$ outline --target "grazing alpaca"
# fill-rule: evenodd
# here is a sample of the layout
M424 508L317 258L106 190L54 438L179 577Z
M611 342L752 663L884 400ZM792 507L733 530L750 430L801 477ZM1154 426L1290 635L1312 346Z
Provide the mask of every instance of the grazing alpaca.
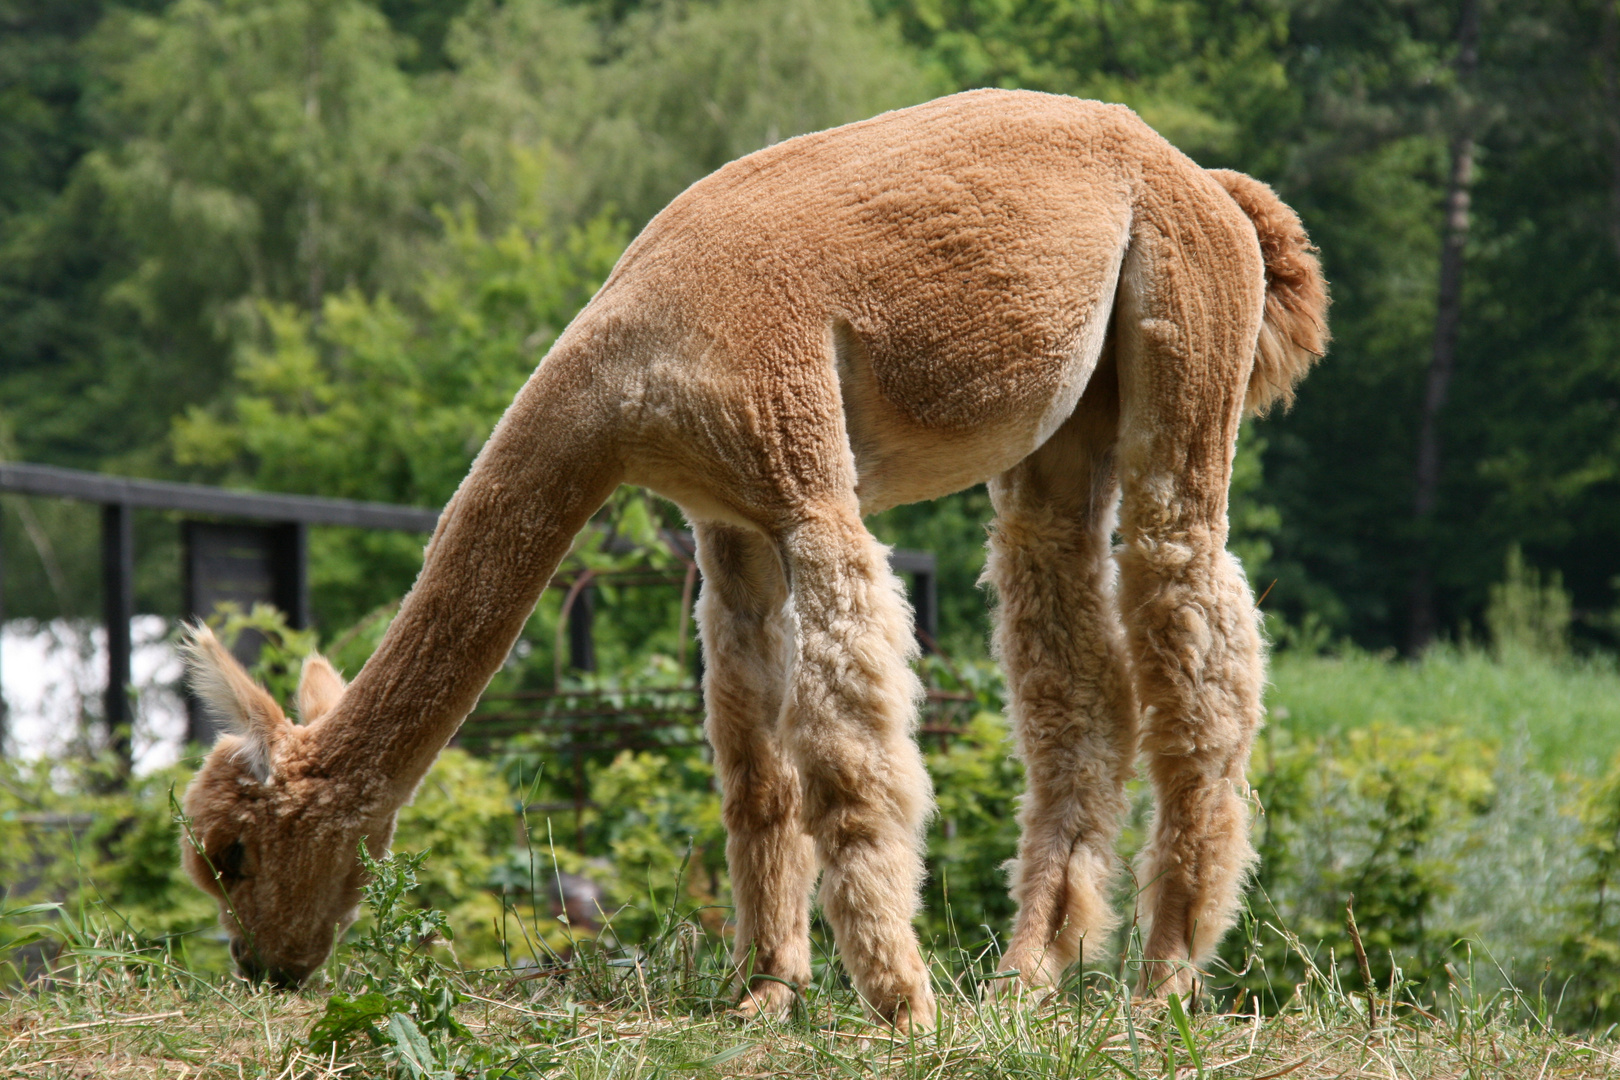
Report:
M1249 862L1244 767L1261 714L1262 645L1245 576L1227 552L1227 489L1240 416L1289 396L1325 343L1325 287L1297 217L1254 179L1199 168L1122 107L1025 92L975 91L782 143L737 161L691 187L649 224L519 393L439 521L418 580L373 658L346 689L325 660L310 659L297 699L304 724L292 725L203 629L188 644L195 689L236 735L221 740L185 796L202 852L186 851L188 872L217 898L242 970L292 984L320 964L353 914L361 881L355 845L386 849L399 811L496 670L577 531L619 483L640 483L675 501L694 523L704 583L700 607L708 730L720 777L734 895L744 1011L782 1014L811 975L808 910L813 883L855 987L877 1015L905 1029L931 1025L935 1006L913 929L931 787L912 734L917 694L908 606L862 514L988 482L997 514L987 575L1000 596L996 637L1029 786L1011 887L1020 907L1007 961L1029 985L1050 984L1113 924L1107 898L1125 783L1140 741L1158 797L1153 836L1138 871L1148 923L1144 991L1185 991L1228 924Z

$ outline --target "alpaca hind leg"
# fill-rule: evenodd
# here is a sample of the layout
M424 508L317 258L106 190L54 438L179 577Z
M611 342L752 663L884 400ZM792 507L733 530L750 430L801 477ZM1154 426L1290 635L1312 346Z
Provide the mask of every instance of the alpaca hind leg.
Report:
M810 510L783 536L798 627L798 650L784 717L787 736L804 781L804 818L824 870L819 899L854 987L877 1016L905 1031L933 1026L934 1000L912 925L922 877L921 830L931 807L931 786L912 732L919 686L907 663L915 648L911 620L884 548L867 532L852 501Z
M1115 314L1121 397L1118 471L1125 494L1119 520L1121 596L1142 719L1142 741L1155 796L1152 835L1136 869L1147 926L1140 989L1159 996L1197 991L1198 971L1232 923L1254 851L1249 843L1246 767L1260 712L1266 665L1249 584L1226 547L1226 496L1265 294L1265 275L1251 225L1208 185L1191 186L1161 206L1145 207L1124 267Z
M1086 946L1101 947L1115 922L1107 893L1117 865L1113 847L1127 807L1124 790L1132 768L1136 735L1136 711L1115 595L1116 572L1109 550L1118 490L1112 459L1118 416L1116 376L1111 362L1097 371L1076 414L1037 453L989 485L997 516L986 573L997 592L995 651L1006 671L1011 713L1028 787L1020 806L1020 852L1009 868L1018 913L1004 966L1020 971L1025 986L1054 985Z
M1247 583L1235 561L1218 549L1198 552L1182 563L1183 552L1171 553L1172 564L1155 558L1165 552L1134 549L1125 560L1126 596L1136 609L1133 630L1144 710L1142 745L1157 800L1152 835L1136 870L1147 923L1141 989L1154 995L1188 994L1199 984L1195 966L1205 962L1235 918L1241 886L1255 857L1249 841L1246 769L1253 738L1261 722L1262 650Z
M792 644L786 585L776 551L762 535L732 526L699 524L695 528L703 584L697 612L706 663L704 685L707 733L714 750L727 836L727 857L736 908L734 962L744 983L739 1008L743 1013L785 1017L798 990L811 979L808 909L815 871L814 852L800 817L801 790L798 772L781 749L778 726Z
M1260 317L1263 277L1252 236L1220 200L1190 198L1176 211L1205 218L1165 232L1143 227L1126 262L1117 312L1122 418L1118 457L1124 495L1120 522L1122 601L1142 718L1141 746L1157 798L1151 837L1138 865L1139 898L1147 919L1141 989L1156 995L1193 993L1199 984L1196 965L1207 959L1235 917L1240 890L1254 856L1249 842L1245 771L1254 735L1260 725L1264 659L1255 610L1244 572L1227 552L1227 488Z

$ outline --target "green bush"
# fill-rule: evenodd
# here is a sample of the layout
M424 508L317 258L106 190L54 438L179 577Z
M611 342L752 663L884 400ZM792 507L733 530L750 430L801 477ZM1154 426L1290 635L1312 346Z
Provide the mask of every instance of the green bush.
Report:
M1526 565L1519 545L1512 545L1506 555L1504 581L1490 587L1485 619L1498 658L1530 655L1558 660L1570 654L1571 598L1563 586L1561 573L1551 571L1544 584L1540 571Z
M1564 982L1552 989L1565 1005L1563 1014L1570 1026L1600 1029L1620 1023L1620 755L1616 756L1605 776L1584 783L1576 809L1581 823L1580 848L1583 866L1566 913L1566 926L1554 943L1554 972Z
M0 880L5 883L5 904L61 903L81 921L96 924L104 921L150 942L182 938L213 922L215 904L189 883L179 863L178 833L171 811L171 792L182 790L191 773L180 765L135 778L124 791L103 791L103 777L94 769L66 764L0 762ZM220 959L224 952L204 940L184 942L200 958Z
M1015 909L1008 892L1005 864L1017 854L1017 799L1023 789L1023 768L1013 755L1006 721L999 713L979 711L960 735L952 735L944 747L932 746L925 756L935 785L938 810L928 829L927 870L921 931L923 938L941 949L959 947L976 953L987 933L999 936L1009 925Z
M1282 732L1267 733L1259 745L1250 774L1261 809L1254 834L1260 861L1250 895L1248 933L1231 935L1222 948L1227 965L1241 973L1234 984L1276 1006L1305 978L1305 960L1288 936L1296 936L1324 970L1337 962L1346 985L1364 986L1350 934L1347 908L1352 902L1374 982L1385 987L1396 974L1428 988L1443 982L1445 964L1455 958L1462 939L1457 928L1436 922L1436 907L1456 888L1457 848L1446 840L1489 809L1494 792L1495 747L1452 730L1422 731L1377 725L1331 739L1301 740Z
M522 917L533 923L537 916L530 894L504 887L498 871L516 857L521 843L515 801L493 764L451 747L440 755L399 818L393 845L398 850L422 852L429 858L415 871L418 881L411 893L411 902L425 909L444 909L455 931L455 951L460 962L470 967L497 966L508 959L503 939L522 935L506 923Z
M669 911L677 906L683 916L695 910L706 925L719 930L731 901L725 870L725 838L711 764L694 752L676 755L625 751L596 775L590 789L596 806L595 841L606 857L604 881L615 938L633 943L648 939Z

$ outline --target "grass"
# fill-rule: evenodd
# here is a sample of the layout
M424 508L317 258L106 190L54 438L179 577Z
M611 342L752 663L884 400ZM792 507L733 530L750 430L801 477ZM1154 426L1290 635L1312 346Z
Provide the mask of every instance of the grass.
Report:
M1564 1036L1545 1024L1549 1003L1508 990L1478 997L1460 972L1446 994L1421 1004L1400 984L1368 994L1352 993L1306 956L1304 990L1281 1015L1133 999L1119 978L1093 971L1053 994L992 995L994 956L962 957L934 969L941 1005L938 1031L912 1038L871 1023L825 956L799 1010L786 1022L744 1021L732 1013L723 944L691 919L668 917L645 951L580 941L568 957L543 956L541 966L465 972L445 963L445 951L408 943L391 920L388 877L402 861L382 866L370 942L393 942L384 949L346 949L323 973L324 986L295 993L258 990L230 977L194 975L166 949L141 949L114 932L66 941L48 976L0 1000L0 1077L34 1080L155 1077L198 1078L509 1078L800 1077L811 1080L858 1077L1227 1080L1359 1078L1620 1078L1620 1041ZM401 1014L352 1025L348 1039L312 1039L317 1023L351 1013L361 987ZM419 1006L423 985L443 984L453 1005L454 1023L431 1028Z
M1284 651L1273 657L1268 705L1272 725L1311 735L1341 732L1379 722L1421 729L1456 727L1469 734L1507 744L1526 739L1535 765L1550 772L1592 773L1620 751L1620 670L1612 660L1550 660L1528 655L1498 660L1481 649L1435 648L1416 663L1397 662L1357 650L1329 658Z
M491 998L468 1007L467 1021L475 1037L511 1050L504 1076L609 1077L711 1076L1086 1077L1334 1078L1345 1077L1510 1077L1523 1080L1620 1076L1615 1049L1498 1024L1483 1026L1400 1019L1371 1030L1355 1016L1326 1023L1301 1017L1196 1016L1178 1022L1163 1009L1128 1008L1122 1001L1076 1010L1061 1004L989 1008L953 1000L943 1012L940 1031L922 1039L900 1039L875 1029L841 1030L815 1024L783 1025L594 1007ZM346 1077L387 1075L383 1062L314 1054L301 1039L319 1003L304 997L241 995L244 1016L226 1015L165 993L122 996L110 991L77 996L76 1008L9 1009L6 1013L0 1075L45 1080L58 1077Z
M495 1064L442 1074L523 1077L917 1077L1149 1077L1182 1078L1499 1077L1523 1080L1620 1076L1620 1045L1559 1036L1535 1024L1533 1015L1513 1001L1466 1002L1442 1015L1380 1003L1378 1022L1369 1024L1361 1001L1325 988L1301 1008L1281 1016L1197 1014L1133 1000L1106 985L1092 984L1083 993L999 1003L948 990L937 1033L909 1040L868 1024L845 993L818 994L803 1016L785 1024L739 1021L708 998L646 992L629 971L620 992L607 1001L582 1000L561 977L512 984L508 973L464 974L460 1018L474 1044L495 1051ZM217 997L174 982L161 985L104 970L88 977L57 979L48 992L10 998L0 1010L0 1076L47 1080L72 1077L336 1077L436 1075L431 1069L412 1071L379 1052L319 1053L310 1049L307 1032L322 1010L321 994L256 992L236 983L221 984Z

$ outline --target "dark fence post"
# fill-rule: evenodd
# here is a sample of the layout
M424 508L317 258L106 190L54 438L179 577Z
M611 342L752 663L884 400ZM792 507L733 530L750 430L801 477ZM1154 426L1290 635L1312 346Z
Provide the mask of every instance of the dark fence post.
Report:
M920 633L922 648L925 653L937 653L938 617L936 577L935 570L931 569L914 572L914 594L913 599L916 621L916 628Z
M134 613L134 572L132 512L130 505L120 503L103 504L102 541L102 567L103 605L108 655L108 677L105 701L105 726L109 745L127 776L132 764L132 730L133 718L129 694L131 680L131 623Z
M587 583L577 594L568 612L568 629L570 666L577 671L594 672L597 668L594 650L594 600L595 588Z
M5 758L9 731L9 718L7 700L4 692L3 663L0 663L0 758ZM3 644L5 620L4 586L5 568L3 537L4 530L3 513L0 513L0 653L3 653Z
M938 652L937 561L932 552L898 549L890 553L891 568L898 573L909 574L912 579L908 597L913 607L915 627L918 639L924 653Z
M310 625L309 597L307 567L307 546L308 526L300 522L288 522L276 526L275 542L272 548L272 578L276 594L275 603L285 616L289 626L295 629L307 629Z

